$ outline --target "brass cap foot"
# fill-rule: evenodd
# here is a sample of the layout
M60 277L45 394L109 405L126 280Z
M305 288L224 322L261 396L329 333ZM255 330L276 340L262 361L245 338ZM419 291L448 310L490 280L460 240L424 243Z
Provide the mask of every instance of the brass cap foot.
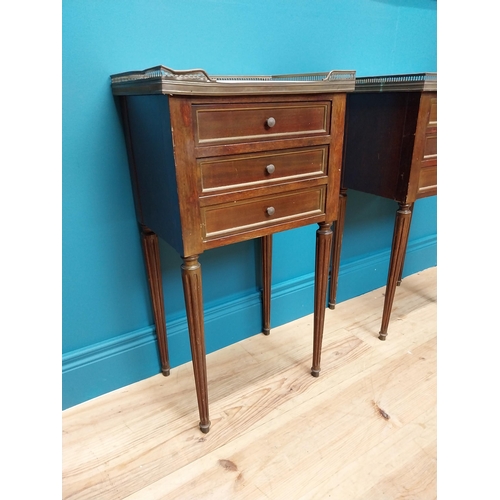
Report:
M201 432L205 433L205 434L209 432L211 426L211 422L209 420L208 424L204 424L200 423L199 426Z

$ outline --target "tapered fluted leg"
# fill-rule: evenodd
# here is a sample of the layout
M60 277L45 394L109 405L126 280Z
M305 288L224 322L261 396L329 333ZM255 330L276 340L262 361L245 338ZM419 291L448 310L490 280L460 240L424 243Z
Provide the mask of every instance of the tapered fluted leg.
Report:
M406 257L408 239L407 238L403 252L403 259L401 265L401 267L397 283L397 286L401 286L400 285L402 281L402 276L404 268L405 257ZM410 212L411 212L410 217L410 227L411 225L411 220L413 216L414 203L412 203L409 208Z
M401 272L401 268L404 258L404 252L407 244L411 218L411 213L409 204L400 204L397 212L393 237L391 253L383 311L381 328L379 336L379 340L385 340L387 335L387 331L391 313L397 282Z
M334 228L332 250L332 259L330 284L329 305L329 309L335 309L339 270L343 231L344 231L345 214L347 199L347 189L341 188L340 193L338 211L338 217L335 223Z
M206 434L209 430L211 424L209 419L208 396L204 326L202 291L201 266L198 261L198 255L188 257L184 257L181 268L187 318L191 349L193 367L200 419L199 429Z
M326 305L326 298L333 232L331 228L332 222L319 223L319 228L316 233L316 253L315 276L314 305L314 322L313 345L313 361L311 371L312 376L318 377L320 370L321 353Z
M266 336L270 334L270 322L271 300L271 280L272 258L272 235L261 237L262 263L262 280L263 286L262 293L263 327L263 332Z
M144 226L141 226L141 236L148 280L153 309L154 318L159 349L162 374L166 376L170 375L170 370L167 341L166 324L162 283L158 239L155 233Z

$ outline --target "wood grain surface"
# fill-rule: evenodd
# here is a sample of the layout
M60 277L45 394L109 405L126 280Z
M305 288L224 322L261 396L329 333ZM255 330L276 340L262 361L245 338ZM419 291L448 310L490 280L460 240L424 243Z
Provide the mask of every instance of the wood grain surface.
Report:
M158 375L66 410L62 415L63 449L62 483L64 499L136 500L141 499L315 499L424 500L436 498L436 270L432 268L404 278L393 305L390 343L378 340L384 288L338 304L334 310L326 310L320 378L314 378L309 374L313 315L273 329L271 336L257 335L207 356L212 428L209 434L202 434L198 427L198 414L191 363L173 368L169 378Z

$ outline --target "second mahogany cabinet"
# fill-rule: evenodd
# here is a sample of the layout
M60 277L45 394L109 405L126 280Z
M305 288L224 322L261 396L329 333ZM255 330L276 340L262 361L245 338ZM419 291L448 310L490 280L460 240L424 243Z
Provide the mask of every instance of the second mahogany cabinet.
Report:
M354 91L347 96L345 133L342 178L338 219L336 224L332 256L332 271L329 308L335 307L342 237L348 188L395 200L399 206L396 216L381 327L379 338L385 341L396 287L400 283L408 239L413 206L417 199L437 194L437 73L420 73L418 74L378 76L374 77L357 77Z

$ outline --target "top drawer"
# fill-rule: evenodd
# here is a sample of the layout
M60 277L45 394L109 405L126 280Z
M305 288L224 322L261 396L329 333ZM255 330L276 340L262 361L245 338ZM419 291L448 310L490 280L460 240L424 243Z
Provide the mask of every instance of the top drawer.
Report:
M330 101L319 101L319 102L268 104L263 103L247 104L201 105L193 106L195 129L195 140L197 145L205 145L227 143L237 143L302 136L319 135L329 135L330 109Z
M425 162L425 160L429 160L437 157L437 98L432 98L428 122L427 124L423 158Z

